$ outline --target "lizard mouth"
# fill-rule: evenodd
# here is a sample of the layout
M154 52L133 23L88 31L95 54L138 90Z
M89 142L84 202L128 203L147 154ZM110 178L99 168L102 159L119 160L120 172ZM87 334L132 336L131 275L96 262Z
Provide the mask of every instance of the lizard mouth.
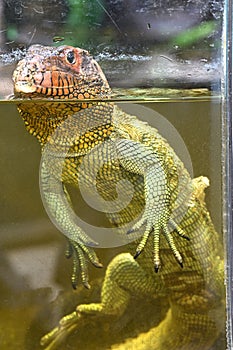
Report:
M38 67L34 67L29 64L22 61L18 66L15 71L13 75L14 87L14 92L16 96L23 98L31 98L33 94L34 98L42 97L49 98L60 98L77 97L78 94L73 94L74 90L74 85L79 83L75 79L73 75L66 72L60 72L55 69L39 69ZM23 69L20 67L23 63L24 65Z
M36 86L32 84L31 85L28 81L24 80L20 80L16 82L14 86L14 89L16 93L22 93L27 94L31 93L36 92Z
M15 95L21 97L28 97L29 94L35 93L37 88L36 87L34 80L32 76L32 70L29 64L29 63L24 60L23 60L18 63L18 64L13 74L14 90Z

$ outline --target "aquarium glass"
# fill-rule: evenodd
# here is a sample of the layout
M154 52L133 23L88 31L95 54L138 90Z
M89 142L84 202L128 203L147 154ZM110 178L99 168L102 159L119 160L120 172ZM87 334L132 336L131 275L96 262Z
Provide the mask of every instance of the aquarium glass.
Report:
M0 342L2 350L72 349L107 350L224 350L232 348L232 205L231 62L232 6L229 0L128 0L2 0L0 4L0 164L1 171L0 233Z

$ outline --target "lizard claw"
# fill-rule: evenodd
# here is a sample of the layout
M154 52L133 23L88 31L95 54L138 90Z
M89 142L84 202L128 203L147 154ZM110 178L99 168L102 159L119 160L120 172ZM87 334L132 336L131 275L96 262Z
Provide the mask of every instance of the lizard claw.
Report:
M127 234L129 234L133 233L141 228L141 226L143 226L146 222L146 218L145 220L144 216L137 222L136 223L132 228L130 228L127 232Z
M175 232L181 237L189 241L190 241L190 238L184 233L183 229L176 224L173 219L170 218L169 222L174 229Z
M136 251L135 256L134 254L134 259L138 259L137 258L141 253L143 251Z
M77 287L79 276L80 270L81 272L81 276L82 284L83 284L85 288L90 289L88 273L88 268L86 259L86 255L95 267L100 268L104 266L100 263L98 258L96 254L92 248L81 244L74 241L69 240L69 243L68 248L66 252L66 257L69 258L73 257L73 268L71 280L73 289L76 289Z
M147 224L146 229L141 240L136 249L136 252L134 257L135 259L140 255L144 248L146 244L152 229L153 229L150 224ZM142 225L141 223L140 227Z
M159 265L154 265L154 269L157 274L158 272L160 267L160 263Z
M166 224L162 224L162 225L158 223L154 224L147 222L145 230L141 240L137 247L135 252L134 259L136 259L142 252L147 242L151 232L153 231L154 258L154 269L157 274L161 266L159 250L160 250L160 238L161 230L165 237L174 256L181 267L183 268L183 259L180 253L175 244L173 237ZM170 218L169 223L172 227L174 232L176 232L180 237L190 241L190 238L184 234L184 231ZM131 230L131 232L134 232L136 228L140 228L146 221L141 219Z

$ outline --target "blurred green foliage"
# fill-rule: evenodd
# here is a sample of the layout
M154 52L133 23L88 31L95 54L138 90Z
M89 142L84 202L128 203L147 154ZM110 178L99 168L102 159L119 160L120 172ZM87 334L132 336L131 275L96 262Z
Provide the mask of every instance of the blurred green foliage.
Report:
M148 48L157 51L161 50L168 51L176 47L176 53L192 49L194 52L196 48L206 51L213 51L220 43L219 37L221 29L221 20L214 20L201 22L192 27L172 36L162 38L150 36L146 37L142 36L139 29L133 20L135 12L128 12L129 16L119 23L120 16L116 17L116 13L120 14L124 17L126 4L119 0L55 0L48 2L41 0L44 12L42 12L35 17L31 8L26 8L23 4L27 1L13 0L17 3L21 3L22 12L20 20L9 22L6 34L6 39L11 42L20 43L25 41L31 43L35 33L39 37L41 31L42 42L45 34L47 40L53 40L55 46L63 44L84 47L93 52L97 52L105 48L112 49L115 53L120 47L120 51L127 49L133 52L142 52L145 47L145 52L148 52ZM142 13L141 22L143 28L145 28L145 17ZM58 7L50 5L53 3L58 5L63 4L62 6ZM52 19L56 13L58 21ZM129 11L131 10L130 3L129 1ZM156 27L156 15L154 19ZM38 24L40 20L41 25ZM118 5L117 9L114 8Z
M18 33L17 27L14 25L12 24L8 26L6 35L8 40L13 41L15 41L17 39Z
M207 38L213 34L217 28L218 22L214 21L210 21L208 22L203 22L201 23L197 26L191 28L181 33L175 37L173 41L174 45L178 45L180 47L186 47L196 43L203 39Z
M101 27L102 21L105 14L105 5L104 0L69 0L70 9L67 20L66 29L67 34L65 38L65 43L72 45L80 45L80 43L85 43L89 41L95 35L95 31Z
M92 27L100 25L103 17L104 12L103 8L104 4L103 0L69 0L70 8L68 19L68 24L72 26L77 26L81 25L88 26L92 26Z

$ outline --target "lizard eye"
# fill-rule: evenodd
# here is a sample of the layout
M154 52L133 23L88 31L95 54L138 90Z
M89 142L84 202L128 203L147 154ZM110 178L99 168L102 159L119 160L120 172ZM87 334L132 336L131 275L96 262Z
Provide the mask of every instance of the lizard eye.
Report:
M76 62L75 58L74 51L68 51L66 56L67 60L70 64L74 64Z

